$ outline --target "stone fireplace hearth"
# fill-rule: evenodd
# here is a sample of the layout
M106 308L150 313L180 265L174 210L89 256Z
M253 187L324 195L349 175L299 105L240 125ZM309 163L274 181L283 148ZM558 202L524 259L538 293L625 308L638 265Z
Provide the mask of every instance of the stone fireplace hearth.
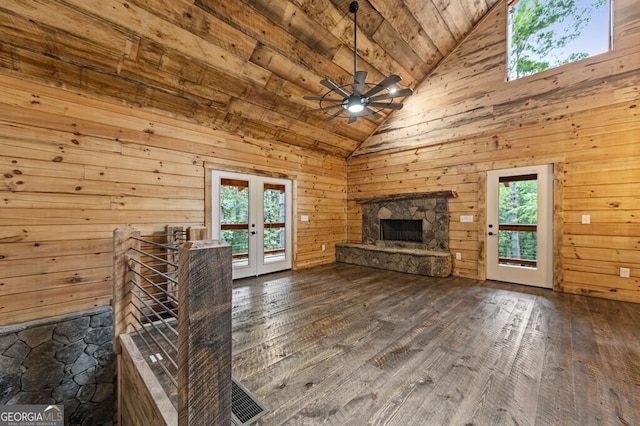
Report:
M362 244L336 244L336 261L423 275L442 277L450 275L452 267L449 245L448 199L458 195L452 191L411 194L403 194L358 201L362 206Z

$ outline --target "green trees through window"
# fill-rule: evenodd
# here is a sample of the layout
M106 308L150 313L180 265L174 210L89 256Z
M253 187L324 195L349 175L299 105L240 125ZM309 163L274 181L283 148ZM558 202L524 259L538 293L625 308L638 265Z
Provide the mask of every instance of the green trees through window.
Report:
M611 37L610 0L513 0L508 3L508 51L507 78L511 80L519 78L604 52L609 51Z
M537 240L538 206L538 194L537 177L522 179L502 179L499 187L499 243L498 247L500 263L512 263L521 264L513 261L517 259L536 261L537 257ZM530 263L524 266L535 266L535 263Z

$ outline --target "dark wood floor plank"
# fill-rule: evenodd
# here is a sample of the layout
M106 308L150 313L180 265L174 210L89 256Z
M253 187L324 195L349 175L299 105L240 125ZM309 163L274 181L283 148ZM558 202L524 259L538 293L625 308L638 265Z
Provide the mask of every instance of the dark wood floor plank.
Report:
M233 292L233 375L272 411L258 421L258 425L491 425L495 424L542 425L640 424L640 305L559 293L548 290L455 277L432 278L343 264L334 264L298 271L289 271L236 281Z
M388 320L393 324L393 333L385 336L382 345L378 342L379 351L368 358L362 357L357 368L352 368L348 375L342 377L339 384L340 390L320 399L313 404L329 407L323 414L332 413L331 418L324 418L323 421L335 420L339 423L351 424L353 417L358 418L371 412L375 407L379 399L387 397L379 394L386 389L393 389L397 380L404 382L416 363L423 362L425 342L437 339L437 334L446 327L446 323L436 321L432 324L424 320L434 308L428 302L417 299L413 304L423 307L417 311L406 309L396 310L395 315L387 315ZM446 310L455 310L462 302L449 294L442 294L447 297L446 305L441 301L435 305ZM422 298L431 293L431 302L437 290L423 293ZM300 413L295 420L300 421L304 419L305 413ZM344 399L345 393L352 396ZM390 344L390 339L396 339Z
M544 316L547 326L544 333L546 342L539 348L544 354L544 359L537 401L538 408L536 417L539 423L551 425L561 424L571 417L576 406L574 398L573 385L572 351L571 332L571 308L569 299L575 296L553 294L553 296L540 298L539 303L544 309Z
M582 424L613 424L617 423L613 409L611 396L605 382L605 378L602 370L604 366L600 362L599 350L596 342L589 310L587 298L572 298L571 303L572 310L571 314L572 332L571 336L572 346L572 365L574 372L573 376L574 380L573 389L576 403L575 412L577 419ZM594 407L600 408L594 412Z
M607 388L611 402L612 414L624 425L640 424L640 419L635 409L640 401L640 387L628 380L633 376L633 364L628 362L631 358L628 353L624 335L618 332L618 329L614 329L609 319L614 318L619 323L621 322L619 306L603 303L597 299L587 299L595 341L598 348L597 354L599 355L603 380L603 385ZM616 360L615 364L610 360ZM640 337L636 334L635 338Z
M429 420L436 424L450 424L454 415L461 418L468 418L470 413L481 414L487 411L493 413L506 407L495 406L499 400L487 398L486 394L496 387L495 383L505 374L502 370L510 368L512 353L513 341L520 341L521 317L527 315L530 310L528 305L520 303L518 298L512 294L491 292L487 297L496 308L481 317L475 322L468 325L458 324L459 330L468 330L460 336L468 335L467 340L462 340L454 347L458 356L450 366L441 366L440 368L444 374L436 382L433 399L439 403L433 405L439 409L434 409L423 402L405 422L409 424L419 421L422 412L429 410ZM459 411L460 405L464 402L479 401ZM498 392L504 391L503 386L498 386Z
M335 367L335 360L330 360L331 382L324 380L321 385L313 381L306 382L325 389L322 394L326 394L321 403L317 401L306 401L300 405L304 412L293 414L293 421L297 421L303 418L321 420L316 417L337 411L344 402L344 396L340 397L339 403L330 400L332 395L338 395L351 394L360 387L358 379L363 376L363 369L372 364L372 360L377 358L382 363L384 357L383 353L388 350L388 341L391 336L397 336L401 330L408 330L414 327L407 319L412 315L412 310L407 308L423 306L423 309L428 309L428 302L407 304L408 302L396 297L386 289L382 289L386 297L382 297L373 288L367 287L368 299L367 305L368 314L377 322L379 317L385 326L380 332L363 339L358 340L356 345L350 349L348 364L343 363L342 359L338 360L339 367ZM315 364L314 369L325 369L324 364ZM295 409L295 405L289 404L285 408L289 411ZM355 381L352 376L354 372L358 372ZM318 405L331 408L316 409ZM332 385L335 389L325 388ZM302 383L308 379L304 378Z
M263 297L260 283L283 279L278 274L237 283L250 288L238 287L238 312L238 367L244 376L243 383L273 410L259 422L263 425L295 424L378 425L468 424L623 424L637 421L640 410L636 394L639 387L640 342L634 324L640 323L640 309L626 309L624 319L612 315L620 302L597 300L528 287L451 277L444 279L411 276L350 265L337 264L283 274L288 281L261 301L251 299ZM625 360L628 368L618 366L614 358ZM265 357L262 350L273 354Z

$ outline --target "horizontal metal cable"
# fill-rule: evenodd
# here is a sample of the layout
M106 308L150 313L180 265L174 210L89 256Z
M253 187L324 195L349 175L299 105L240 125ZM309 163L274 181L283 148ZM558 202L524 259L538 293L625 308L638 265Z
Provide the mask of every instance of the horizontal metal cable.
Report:
M147 291L140 284L134 280L132 280L133 285L139 289L140 289L143 294L147 296L155 302L160 306L164 308L162 312L165 312L176 319L178 318L177 313L172 309L168 309L166 304L155 297L155 295ZM144 303L146 304L136 292L132 292L133 295ZM155 312L150 306L147 307ZM175 297L172 299L177 300ZM175 333L177 336L177 331Z
M168 337L164 331L160 330L157 326L157 321L153 321L150 316L145 313L139 306L134 303L132 304L136 309L149 323L141 323L141 326L148 324L156 330L163 338L172 349L177 352L177 347L173 341ZM177 331L170 325L166 321L166 320L160 317L156 314L155 316L172 332L177 336L178 335ZM146 305L145 307L150 308L143 300L139 299L142 303ZM136 316L138 323L141 320ZM155 311L149 310L155 314Z
M176 231L176 232L168 234L161 234L141 235L140 237L132 236L131 238L142 241L150 241L144 238L153 238L164 237L166 240L168 237L172 237L176 239L176 240L181 239L186 242L186 236L187 232L185 231Z
M164 265L173 266L171 267L177 268L179 264L172 262L171 262L156 255L148 252L145 252L136 248L131 248L131 250L138 253L142 255L156 260L160 262Z
M162 361L163 360L159 360L159 364L162 369L173 385L177 388L178 385L176 377L170 372L169 372L167 368ZM133 328L136 334L138 335L145 345L150 352L153 352L153 350L142 334L140 332L132 323L129 323ZM171 359L170 356L169 359Z
M157 292L150 291L150 289L155 289L160 291L158 292L173 300L169 301L174 305L175 305L177 310L178 300L178 295L176 287L176 291L169 291L162 287L167 285L171 283L165 282L152 282L152 285L139 285L139 287L143 289L147 292L151 294L157 294ZM146 280L146 278L145 281L150 282ZM173 310L173 308L170 309Z
M146 334L148 334L154 342L160 351L162 352L175 368L177 368L177 360L175 360L173 355L169 354L165 348L153 335L149 330L149 327L145 324L143 324L137 316L133 315L140 326L140 329L144 330ZM169 341L169 345L177 355L177 350L176 346ZM166 335L160 330L156 327L154 327L157 332L166 338ZM135 325L131 325L136 329ZM143 316L145 315L141 312Z
M130 258L130 260L142 267L143 267L152 271L158 276L160 276L173 283L176 284L178 283L177 280L171 277L167 274L156 269L134 258Z

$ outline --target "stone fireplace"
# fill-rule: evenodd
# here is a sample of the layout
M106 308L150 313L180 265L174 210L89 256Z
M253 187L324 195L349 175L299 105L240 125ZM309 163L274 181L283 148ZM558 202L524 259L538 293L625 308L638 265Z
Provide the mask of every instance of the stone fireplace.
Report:
M427 193L403 194L358 201L362 206L362 244L336 244L336 261L431 276L449 276L452 267L449 249L449 232L448 199L458 195L452 191L441 191Z

